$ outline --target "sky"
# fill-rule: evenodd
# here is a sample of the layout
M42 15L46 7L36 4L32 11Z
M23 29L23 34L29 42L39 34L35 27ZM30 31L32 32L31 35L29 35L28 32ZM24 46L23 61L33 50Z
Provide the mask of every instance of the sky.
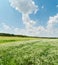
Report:
M15 34L26 35L33 36L48 37L58 37L58 0L0 0L0 33L8 33Z

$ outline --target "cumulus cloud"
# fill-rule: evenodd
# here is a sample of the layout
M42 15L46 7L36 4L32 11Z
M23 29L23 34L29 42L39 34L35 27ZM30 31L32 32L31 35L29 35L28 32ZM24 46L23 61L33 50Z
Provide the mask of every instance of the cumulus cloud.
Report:
M13 29L15 34L26 35L30 35L30 31L32 35L33 32L34 34L33 29L28 29L30 30L26 29L15 28Z
M24 22L22 23L24 23L26 28L28 29L33 27L33 26L36 22L30 19L29 15L25 14L22 15L22 19Z
M36 6L34 1L32 0L27 1L29 0L9 0L9 2L10 2L12 7L13 7L20 12L24 14L30 14L34 12L34 14L37 10L38 6Z
M52 25L56 23L58 23L58 14L54 15L56 16L50 17L49 18L48 25L52 24L50 25Z
M10 26L6 25L8 24L2 23L2 26L4 30L10 30L11 29Z
M43 9L44 9L44 6L40 7Z
M36 27L37 26L34 27L35 23L36 25L36 21L32 20L31 19L29 15L32 14L36 14L39 8L38 7L33 0L28 0L30 1L26 0L9 0L11 6L21 13L22 15L23 24L25 25L25 29L14 28L13 31L14 29L14 33L21 34L29 35L40 36L54 36L52 35L56 36L57 33L58 35L57 29L58 31L58 27L56 30L55 25L58 24L58 14L57 14L54 16L49 17L49 19L47 23L46 27L42 26L38 26ZM41 7L44 8L44 6ZM58 5L57 4L57 6L58 6Z
M16 9L17 10L22 13L22 18L23 22L25 25L25 27L29 29L30 28L35 24L35 21L31 20L29 16L29 14L36 13L38 11L38 7L33 0L28 0L30 1L26 0L9 0L10 3L12 7Z
M58 8L58 5L55 6Z
M50 17L49 16L49 20L47 24L47 32L48 30L51 34L51 32L54 33L55 28L54 30L56 24L57 26L58 23L58 14L54 15L56 16ZM56 32L57 32L57 31L56 30Z
M9 0L9 2L10 2L12 7L13 7L20 12L24 14L24 13L27 14L31 14L32 12L36 12L37 11L37 7L34 2L33 0L28 0L30 1L26 0Z
M39 36L46 37L44 36L49 37L58 37L57 34L58 36L58 28L54 27L57 25L58 25L58 14L56 15L48 18L50 19L47 21L47 23L46 27L42 26L33 27L29 29L18 29L15 31L20 33L18 34L22 34L34 36ZM19 30L19 31L18 32L18 30Z
M13 31L12 32L12 27L11 27L7 24L3 22L2 24L1 22L1 27L0 32L3 33L12 33Z

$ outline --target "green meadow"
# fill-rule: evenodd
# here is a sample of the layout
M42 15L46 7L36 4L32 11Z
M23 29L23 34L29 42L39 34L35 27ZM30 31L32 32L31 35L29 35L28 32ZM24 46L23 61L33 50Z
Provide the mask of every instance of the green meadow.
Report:
M58 65L58 39L51 39L37 38L33 38L19 37L0 37L0 65Z
M0 44L3 43L11 42L22 41L33 40L37 39L36 38L26 37L21 37L9 36L0 36Z

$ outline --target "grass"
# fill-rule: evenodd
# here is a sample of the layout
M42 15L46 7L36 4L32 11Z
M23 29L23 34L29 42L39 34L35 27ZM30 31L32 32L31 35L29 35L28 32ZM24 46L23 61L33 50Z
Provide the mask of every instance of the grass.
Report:
M0 65L58 65L58 39L36 39L34 40L30 40L32 41L27 40L21 43L24 43L22 44L21 44L13 46L7 46L7 44L5 44L6 46L5 48L2 44L0 47ZM20 43L19 41L18 43ZM27 41L29 42L26 42Z
M22 41L30 40L34 40L36 38L26 37L15 37L11 36L13 37L5 36L0 36L0 45L2 43L11 42Z

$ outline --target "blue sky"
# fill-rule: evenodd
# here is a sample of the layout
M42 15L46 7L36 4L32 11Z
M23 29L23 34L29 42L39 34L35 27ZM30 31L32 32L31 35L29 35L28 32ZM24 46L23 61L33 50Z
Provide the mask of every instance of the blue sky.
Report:
M56 37L57 36L58 38L58 0L30 0L28 3L28 0L0 0L0 32L7 33L22 34L26 35L41 36L55 36ZM36 13L33 12L37 11L36 12ZM25 5L27 6L24 6Z

